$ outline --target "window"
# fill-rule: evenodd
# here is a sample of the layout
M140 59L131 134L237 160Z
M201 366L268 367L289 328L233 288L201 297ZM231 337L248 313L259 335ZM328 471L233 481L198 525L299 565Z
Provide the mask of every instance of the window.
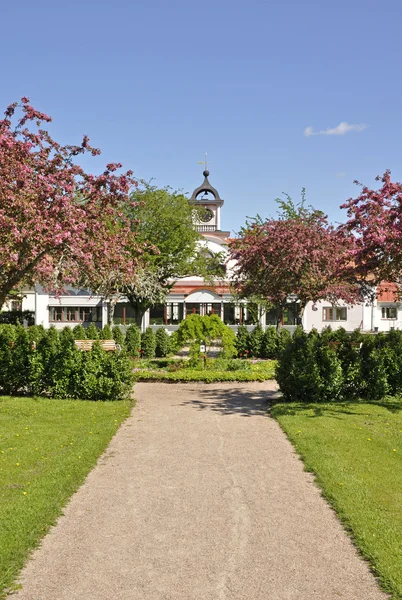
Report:
M10 304L10 310L13 311L22 311L22 301L20 300L12 300Z
M397 307L395 306L384 306L381 308L382 318L383 319L396 319L397 317Z
M347 307L324 307L323 310L323 321L347 321Z
M90 307L69 307L51 306L49 309L49 318L50 322L89 322L102 322L102 306Z

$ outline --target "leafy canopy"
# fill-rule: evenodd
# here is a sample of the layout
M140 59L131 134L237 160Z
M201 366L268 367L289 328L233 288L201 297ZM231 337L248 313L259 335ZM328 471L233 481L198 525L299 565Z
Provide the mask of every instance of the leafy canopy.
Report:
M42 126L52 118L32 108L28 98L23 97L20 104L14 103L6 109L4 119L0 120L0 307L11 291L20 286L38 281L51 290L61 290L67 284L89 286L93 292L108 294L112 288L130 280L135 272L141 248L121 207L132 203L128 193L136 184L131 171L120 175L115 174L122 165L110 162L101 175L93 176L73 161L77 156L87 154L98 155L100 151L90 146L88 137L84 136L80 145L62 145L54 140ZM15 116L19 109L21 116Z
M280 211L278 217L264 220L260 217L248 220L237 238L230 243L231 258L237 261L236 279L235 284L239 293L245 297L254 295L283 310L287 304L290 296L297 296L302 311L308 302L326 299L336 303L341 298L349 302L356 300L359 294L358 289L351 278L347 278L345 269L350 259L354 238L346 232L330 225L322 212L305 206L304 193L301 203L295 205L290 198L279 201Z

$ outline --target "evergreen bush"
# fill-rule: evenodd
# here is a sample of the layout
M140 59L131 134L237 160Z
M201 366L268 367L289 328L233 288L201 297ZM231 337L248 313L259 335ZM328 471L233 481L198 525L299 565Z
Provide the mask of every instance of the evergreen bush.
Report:
M125 335L123 331L120 326L114 326L112 332L112 338L121 349L125 349Z
M257 324L251 332L249 336L249 347L251 356L258 358L262 358L262 352L264 336L264 332L260 324Z
M85 329L86 337L87 339L92 340L98 340L99 338L99 333L98 329L95 324L92 321L89 326Z
M0 325L0 394L28 394L45 395L49 397L88 399L95 400L112 400L124 398L129 394L133 382L132 365L122 352L105 352L98 341L94 343L92 351L81 351L76 347L74 331L67 327L59 332L53 327L47 330L37 330L31 331L21 326ZM36 345L31 342L37 341Z
M104 340L110 340L114 339L111 327L107 324L106 324L99 333L99 339Z
M156 343L155 334L152 328L149 326L141 336L141 344L142 356L145 358L154 358L155 356Z
M74 327L72 331L73 331L74 339L77 340L82 340L87 339L86 332L83 326L79 324Z
M236 339L236 343L237 355L242 358L247 358L250 353L250 340L249 333L246 326L240 325L237 330Z
M156 344L155 353L157 357L165 357L169 355L170 349L170 337L167 331L162 327L156 331L155 340Z
M125 343L128 354L132 357L137 358L140 356L141 352L140 353L141 347L141 335L140 330L137 325L133 324L128 327L126 331Z
M261 348L261 357L267 359L276 359L278 354L278 338L277 333L275 327L268 327L265 332L264 335Z

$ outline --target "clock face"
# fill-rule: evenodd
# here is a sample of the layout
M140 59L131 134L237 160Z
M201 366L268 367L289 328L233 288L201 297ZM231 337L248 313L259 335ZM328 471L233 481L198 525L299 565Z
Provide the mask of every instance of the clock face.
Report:
M210 221L211 221L214 216L213 212L208 208L204 208L206 209L201 210L199 216L200 221L206 223Z

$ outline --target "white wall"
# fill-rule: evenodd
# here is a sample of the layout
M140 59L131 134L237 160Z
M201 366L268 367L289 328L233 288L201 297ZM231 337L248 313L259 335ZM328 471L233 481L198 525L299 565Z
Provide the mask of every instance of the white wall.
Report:
M348 331L352 331L358 328L364 327L364 306L360 304L349 306L340 300L338 306L343 307L347 307L347 321L323 321L323 308L330 307L332 306L330 302L324 301L320 301L314 304L317 310L313 310L313 303L309 302L306 307L303 316L303 327L307 332L314 328L320 331L325 327L330 326L334 330L342 327Z
M48 308L49 300L49 295L45 294L36 294L35 297L36 304L35 315L35 325L42 325L46 328L49 328L49 312Z

